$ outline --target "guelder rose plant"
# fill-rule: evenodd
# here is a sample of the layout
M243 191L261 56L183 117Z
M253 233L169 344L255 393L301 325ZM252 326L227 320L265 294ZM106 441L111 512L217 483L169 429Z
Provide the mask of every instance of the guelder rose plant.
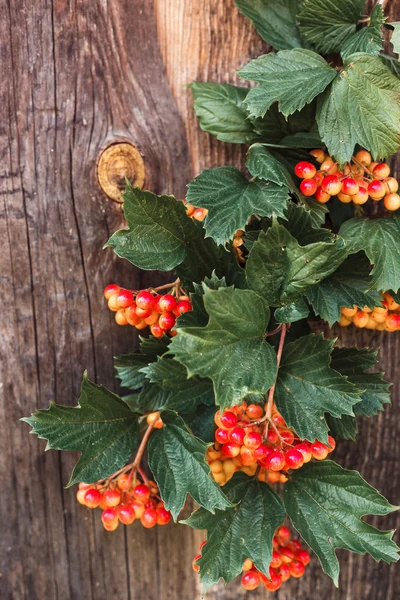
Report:
M377 351L366 348L341 348L310 329L312 319L395 333L400 327L400 229L398 183L386 161L400 146L400 62L383 51L383 38L390 39L395 53L400 51L399 23L387 23L380 4L365 16L362 0L337 0L329 5L318 0L235 1L275 51L250 61L239 73L242 79L257 83L251 89L216 83L193 83L194 107L202 129L223 141L249 145L243 172L227 165L204 171L189 184L185 201L127 186L123 198L128 228L115 232L106 245L139 269L173 271L169 284L145 290L127 290L114 283L105 288L105 298L119 326L132 326L141 331L140 350L117 358L114 365L123 390L119 396L83 377L78 407L53 405L25 419L50 448L82 452L67 486L78 484L77 499L82 505L98 511L106 531L138 521L147 528L174 520L208 533L193 564L206 590L222 578L226 583L241 574L244 588L276 590L289 578L303 576L312 553L337 586L340 568L334 550L341 548L391 563L399 557L391 532L377 530L363 518L367 515L386 515L396 509L355 471L344 469L330 457L338 440L357 438L356 417L373 417L389 403L389 385L376 370ZM187 520L179 517L189 494L199 506Z

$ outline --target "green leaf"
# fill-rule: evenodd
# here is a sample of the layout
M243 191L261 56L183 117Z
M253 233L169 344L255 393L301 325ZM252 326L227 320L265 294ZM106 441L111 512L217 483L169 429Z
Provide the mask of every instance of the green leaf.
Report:
M332 80L336 77L336 73L323 58L314 52L303 49L296 49L292 50L283 50L275 54L267 54L249 62L238 74L244 79L258 82L259 86L251 89L246 98L245 103L251 115L255 117L261 117L265 115L269 107L275 102L279 102L279 111L286 116L300 110L317 96L322 93Z
M299 15L300 25L300 31L306 40L315 46L316 50L326 54L336 52L340 52L343 46L356 30L357 25L362 16L365 2L362 0L335 0L335 2L326 2L326 0L305 0L303 4L303 9Z
M141 415L163 409L170 408L169 403L170 403L171 395L170 391L163 388L157 384L153 384L146 380L145 380L139 393L131 394L123 397L124 402L128 405L131 411Z
M167 403L167 406L177 412L190 412L195 410L198 404L213 405L215 401L212 383L210 379L202 379L196 376L188 378L188 374L186 369L182 364L171 358L160 358L156 361L141 369L150 382L158 385L170 393Z
M345 42L341 50L341 55L343 59L357 52L362 52L367 54L378 55L382 49L383 44L382 27L386 20L382 6L380 4L376 4L371 13L369 25L363 28L355 33L349 38Z
M400 61L396 59L396 58L389 55L383 54L379 54L379 58L383 63L391 72L392 74L398 78L400 78Z
M292 323L308 317L310 310L305 302L301 297L297 302L289 304L275 310L274 315L275 320L279 323Z
M209 317L209 323L204 327L185 327L179 329L179 335L173 338L170 349L177 360L186 366L190 376L197 374L212 379L217 404L223 409L237 403L249 393L265 393L274 382L276 370L276 357L273 348L263 339L270 316L269 310L259 296L250 290L241 290L230 287L217 290L205 289L204 305Z
M298 0L262 0L235 0L235 3L243 14L250 19L260 35L266 42L278 50L298 48L303 46L298 29L297 24Z
M285 136L280 142L282 145L291 147L296 148L303 148L310 149L318 147L322 145L322 143L318 132L309 131L311 132L299 132L292 135Z
M305 246L309 244L320 242L329 243L334 243L337 241L337 237L328 230L319 226L315 226L313 220L312 216L305 206L297 205L290 203L286 212L287 220L281 223L298 242L301 246Z
M387 218L374 219L362 218L355 218L345 222L341 227L339 233L346 241L349 252L355 253L364 250L373 267L371 274L372 278L369 287L379 291L386 291L391 289L397 292L400 287L400 216L393 219Z
M200 567L200 576L204 592L212 585L222 579L227 583L241 573L244 560L249 557L262 573L269 575L269 567L272 557L272 539L276 528L281 525L285 517L285 513L282 502L266 483L260 482L256 479L248 477L242 473L237 473L224 487L230 500L236 503L241 502L238 506L223 511L218 511L213 515L203 509L196 510L185 523L196 529L207 529L207 543L202 550L202 558L196 562Z
M332 349L334 341L326 340L320 335L311 334L304 337L299 338L285 346L279 371L275 395L275 400L278 408L288 425L294 429L300 438L312 441L316 439L325 443L327 442L328 428L324 416L325 412L337 417L344 415L354 416L353 406L361 400L359 389L330 366Z
M191 413L184 413L180 415L188 426L194 435L204 442L213 443L215 440L215 426L214 417L218 407L216 406L206 406L202 404L197 406L196 411Z
M78 482L92 483L110 475L125 465L138 444L138 436L139 432L137 416L131 412L121 398L102 386L98 386L89 380L85 372L83 378L78 406L74 407L62 406L51 403L49 409L36 411L31 417L22 419L33 427L31 433L36 433L38 437L48 441L46 449L69 450L81 452L81 457L72 472L68 487Z
M344 59L344 67L332 84L318 100L317 121L322 140L327 147L330 154L336 158L341 164L351 159L356 144L368 149L376 159L383 158L397 152L400 142L400 82L382 63L378 57L359 53Z
M370 369L376 367L378 350L362 349L353 348L334 348L332 355L332 368L339 372L360 389L364 390L361 395L362 401L355 405L354 410L356 415L368 417L375 415L380 411L384 409L384 404L390 404L390 394L389 390L390 384L383 379L383 373L379 372L371 373L365 372Z
M284 487L284 503L293 525L320 560L323 569L338 586L339 564L334 550L340 548L361 554L369 553L376 561L395 562L398 558L398 549L392 538L393 532L380 531L360 519L367 514L384 516L398 508L389 504L385 498L363 480L358 472L345 470L330 460L319 462L312 462L305 465L300 470L295 471Z
M301 111L297 111L293 114L286 118L279 112L278 103L272 104L263 118L259 118L254 121L254 130L262 139L262 141L272 144L279 144L281 140L287 136L293 135L300 132L305 132L315 125L316 102L315 101L306 105Z
M284 226L274 222L267 232L261 232L250 253L247 261L246 272L248 286L264 298L269 306L280 306L296 301L302 296L307 289L332 273L344 259L346 255L345 249L339 247L338 239L331 243L317 242L302 247L297 241L287 230Z
M188 185L187 199L190 204L208 209L205 224L207 236L213 238L217 244L224 244L227 240L231 239L236 231L245 227L251 215L256 213L262 216L280 215L284 217L289 196L286 188L270 182L251 182L239 171L232 167L222 167L204 171Z
M371 282L369 275L370 266L368 262L363 254L359 253L348 257L337 270L328 277L312 288L307 291L307 299L313 307L315 313L328 322L330 327L341 318L341 307L351 307L355 305L361 307L367 306L373 308L381 304L382 297L376 290L368 290Z
M396 54L400 54L400 22L392 22L387 24L393 29L392 33L391 40L390 40L393 46L393 49Z
M196 82L190 85L194 98L194 108L200 124L201 129L215 136L221 141L233 143L248 143L257 138L253 128L252 122L248 119L248 115L242 104L248 92L248 89L226 84Z
M147 366L150 362L154 362L158 356L166 352L170 341L168 337L164 335L160 340L150 335L149 338L141 338L140 352L117 356L114 361L114 365L117 372L117 376L121 381L121 385L132 390L136 390L141 388L145 379L145 375L142 371L143 367Z
M337 438L348 440L355 441L358 433L358 430L356 418L348 415L343 415L340 419L327 414L326 419L328 425L331 433L335 439L339 439Z
M150 192L135 188L129 182L123 195L124 201L124 214L130 229L121 229L114 233L105 245L113 248L117 255L128 260L133 264L143 270L149 270L156 269L165 271L173 269L185 259L188 251L187 245L198 240L198 230L192 219L187 217L184 205L173 197L164 195L158 196Z
M206 464L205 455L208 445L192 435L182 418L172 412L162 412L163 428L153 432L148 444L148 457L149 465L159 488L161 496L167 509L170 510L175 520L184 506L188 493L201 506L213 513L218 509L223 510L231 505L222 492L218 484L211 478L208 464Z
M268 181L272 182L280 186L284 185L292 191L296 188L292 177L285 165L262 144L256 143L250 147L246 164L247 167L252 176ZM268 215L261 215L264 216L271 216L270 214Z

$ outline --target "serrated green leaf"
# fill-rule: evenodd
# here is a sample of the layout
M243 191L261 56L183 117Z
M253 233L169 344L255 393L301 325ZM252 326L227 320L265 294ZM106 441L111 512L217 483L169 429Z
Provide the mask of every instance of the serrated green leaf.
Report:
M81 452L81 456L72 473L68 486L81 482L92 483L110 475L125 465L138 444L139 429L137 415L133 414L119 396L115 395L103 386L98 386L89 380L85 372L82 383L78 406L74 407L51 404L49 409L36 411L31 417L22 419L33 427L31 433L36 433L38 437L48 441L46 449L69 450Z
M267 181L270 181L280 186L284 185L288 188L293 191L296 187L289 171L283 163L262 144L256 143L251 146L249 150L246 165L251 175ZM261 215L264 216L272 216L270 215Z
M354 405L361 400L359 389L330 366L333 341L326 340L320 335L309 334L285 345L275 393L275 400L278 408L288 425L294 429L299 437L311 441L317 440L327 443L328 428L324 416L326 412L336 417L344 415L354 416Z
M326 416L326 420L330 430L331 435L333 436L335 440L339 438L341 439L355 441L358 433L358 428L356 418L348 415L344 415L340 418L334 417L328 414Z
M324 0L305 0L303 4L303 8L299 16L300 26L300 31L306 40L315 46L316 50L326 54L341 51L342 47L355 31L358 23L362 16L365 2L362 0L335 0L335 2L327 2Z
M340 319L341 313L341 307L351 307L355 305L361 307L367 306L373 308L381 304L382 297L376 290L368 290L371 282L369 275L370 266L368 262L363 254L356 254L347 258L339 267L335 272L315 286L308 290L306 294L308 300L312 306L315 313L328 322L330 327Z
M204 305L204 295L207 288L214 290L227 287L227 285L225 277L219 278L214 271L209 279L207 276L202 284L194 283L193 288L194 288L194 292L190 294L193 310L182 315L177 322L177 328L186 327L203 327L207 325L209 318Z
M300 132L307 132L315 125L316 102L314 101L306 105L301 111L297 111L286 118L279 111L277 103L273 104L268 110L264 117L254 120L254 131L262 138L261 141L271 144L279 144L281 140L287 136L293 135Z
M387 218L374 219L362 218L355 218L345 222L341 227L339 233L346 241L349 252L355 253L363 250L373 266L369 288L381 291L393 290L397 292L400 287L400 216L393 219Z
M161 496L167 509L170 510L175 520L184 506L188 494L201 506L214 514L217 509L224 510L231 505L216 482L211 478L210 469L205 459L205 455L208 445L192 435L182 418L172 412L162 412L163 428L153 432L148 445L148 457L149 465L159 488Z
M321 138L328 150L341 164L351 159L356 144L368 149L376 159L383 158L395 153L400 145L400 82L382 63L378 57L360 53L347 57L344 61L344 68L326 91L318 100L317 121Z
M332 368L339 372L360 389L363 390L361 394L362 401L355 405L354 410L356 415L368 417L375 415L380 411L384 409L384 404L390 404L390 384L383 379L383 373L379 372L371 373L365 371L376 367L378 351L366 348L362 349L353 348L334 348L332 355Z
M327 229L319 226L315 226L312 216L305 206L301 205L295 205L290 203L286 212L287 219L281 223L289 232L298 241L300 245L305 246L309 244L320 242L329 243L334 243L337 239L335 235Z
M393 29L391 37L391 42L393 46L393 49L396 54L400 54L400 22L392 22L387 24Z
M188 426L194 435L204 442L211 443L215 442L215 426L214 417L218 407L216 406L207 406L202 404L197 406L196 411L191 413L183 413L180 415Z
M188 202L195 206L209 209L205 221L206 235L213 238L217 244L222 244L231 239L236 231L245 227L250 216L257 213L261 216L279 215L284 217L289 196L286 188L270 182L249 181L241 172L232 167L222 167L204 171L189 184L187 196Z
M269 306L281 306L295 301L304 295L305 291L333 272L343 261L346 255L346 249L339 248L338 239L330 243L318 242L304 246L300 246L296 239L289 233L285 227L275 222L270 229L260 234L249 255L246 268L246 275L249 288L257 292L264 298Z
M319 147L323 144L322 143L319 134L316 132L308 131L310 132L299 132L292 135L285 136L280 142L282 145L291 147L296 148L303 148L307 149Z
M237 403L249 393L264 393L274 382L276 370L276 357L273 348L263 339L270 316L269 310L259 296L250 290L241 290L230 287L217 290L206 289L204 305L209 317L209 323L204 327L184 327L179 329L179 335L173 338L170 350L177 360L187 367L190 377L195 374L212 379L217 404L223 409Z
M249 143L258 137L254 131L253 126L242 103L248 93L248 89L226 84L196 82L190 85L194 98L194 107L201 129L215 136L221 141L233 143Z
M155 361L159 355L163 354L167 351L170 340L165 334L162 338L156 338L152 335L147 338L141 338L140 352L132 353L115 357L114 362L115 369L123 387L126 387L134 391L141 388L145 379L145 375L141 370L148 364Z
M301 48L303 46L297 26L298 0L235 0L235 3L243 14L250 19L260 35L266 42L278 50L297 48Z
M292 323L308 317L310 310L305 302L301 297L297 302L289 304L275 310L274 315L275 320L279 323Z
M225 582L229 582L241 572L244 560L249 557L262 573L269 575L269 567L272 557L272 539L276 528L281 525L285 517L282 501L271 489L268 485L253 478L248 477L242 473L236 473L232 479L223 487L232 502L241 503L234 508L223 511L218 511L213 515L203 509L197 510L185 523L197 529L207 529L207 542L202 551L202 557L197 563L200 567L200 578L203 585L203 592L222 578Z
M132 411L141 415L163 409L170 408L169 406L171 395L170 391L163 388L157 384L153 384L146 380L145 380L139 393L130 394L122 398Z
M353 34L351 37L346 40L341 50L341 55L343 59L357 52L362 52L367 54L378 55L382 49L383 44L382 27L386 20L384 13L383 8L380 4L376 4L371 13L370 17L370 21L367 26Z
M293 525L320 560L323 569L338 585L339 564L334 550L340 548L361 554L369 553L376 561L395 562L398 558L398 549L392 538L393 532L381 531L362 521L362 517L369 514L384 516L398 508L389 504L386 499L362 479L358 472L345 470L333 462L328 460L320 462L312 462L305 465L299 470L294 472L284 488L284 503Z
M317 96L322 93L332 80L336 77L336 73L323 58L314 52L303 49L295 49L293 50L283 50L275 54L267 54L249 62L245 67L240 70L239 75L244 79L258 82L258 86L250 90L244 102L253 117L263 117L273 103L278 102L280 112L286 116L300 110Z
M384 65L390 70L392 74L398 78L400 78L400 61L395 58L395 57L389 55L383 54L379 54L379 58Z

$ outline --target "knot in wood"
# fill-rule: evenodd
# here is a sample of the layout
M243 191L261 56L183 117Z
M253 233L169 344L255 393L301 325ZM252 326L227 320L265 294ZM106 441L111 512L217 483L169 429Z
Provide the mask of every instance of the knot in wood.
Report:
M98 178L101 188L107 196L115 201L122 203L123 199L121 193L125 188L127 178L134 187L142 187L145 179L145 170L143 158L136 147L129 143L116 143L109 146L102 152L98 160L97 171Z

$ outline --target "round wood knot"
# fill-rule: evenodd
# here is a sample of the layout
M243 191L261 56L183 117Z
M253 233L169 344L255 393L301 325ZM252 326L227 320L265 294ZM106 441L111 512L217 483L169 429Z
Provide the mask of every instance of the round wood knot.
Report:
M99 182L102 189L108 197L122 204L123 200L121 193L125 188L127 179L136 187L142 187L145 179L145 169L143 159L137 148L129 143L115 143L105 149L101 154L98 161L97 172Z

